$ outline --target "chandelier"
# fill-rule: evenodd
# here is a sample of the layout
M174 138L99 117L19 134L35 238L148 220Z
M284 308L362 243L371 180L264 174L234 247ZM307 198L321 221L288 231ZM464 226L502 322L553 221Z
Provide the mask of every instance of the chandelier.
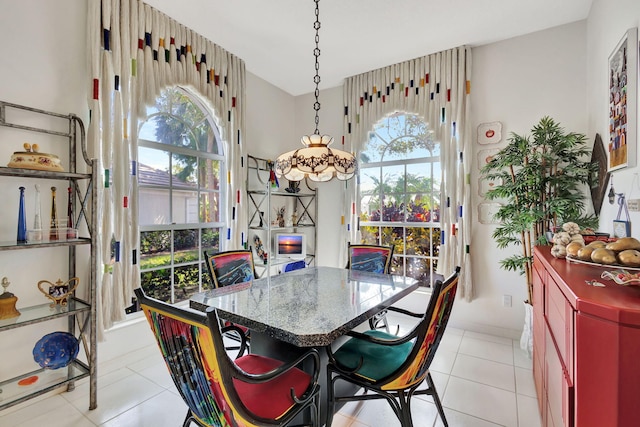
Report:
M353 177L357 166L355 157L351 153L330 147L334 139L328 135L320 135L318 128L320 104L319 99L319 86L320 80L318 59L320 55L319 42L319 30L321 26L319 19L319 0L315 0L315 17L314 28L316 32L314 53L316 73L314 77L315 89L315 102L313 106L315 111L315 132L311 135L306 135L301 138L302 148L284 153L277 157L275 164L275 173L280 177L284 176L290 181L299 181L308 177L311 181L323 182L328 181L335 177L340 180L347 180Z

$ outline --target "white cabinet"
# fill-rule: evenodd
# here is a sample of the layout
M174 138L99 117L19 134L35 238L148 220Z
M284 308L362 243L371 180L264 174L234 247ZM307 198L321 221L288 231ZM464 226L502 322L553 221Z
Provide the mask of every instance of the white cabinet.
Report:
M314 263L317 244L317 190L309 186L309 182L305 180L293 185L284 178L279 179L279 187L274 187L269 180L273 164L270 160L247 155L247 179L246 184L248 200L248 225L247 242L252 249L257 274L262 277L266 274L277 274L283 271L285 265L303 258L307 266ZM288 245L283 241L286 236L297 240L294 245ZM262 253L256 247L262 244ZM293 250L284 249L296 246ZM266 257L259 256L266 252ZM279 235L282 241L278 244Z
M72 391L76 380L90 377L89 409L95 409L97 405L96 357L96 250L95 234L96 218L95 195L97 191L97 178L94 161L87 156L84 124L78 117L72 114L60 114L0 101L0 128L11 128L30 133L36 132L48 135L53 141L68 144L68 171L62 172L16 168L0 167L0 181L17 178L32 188L34 183L49 181L59 182L59 188L69 189L73 228L82 230L80 235L67 235L46 239L23 242L11 241L0 241L0 257L11 251L27 251L31 249L41 249L47 251L68 251L68 278L75 277L79 251L89 251L82 256L85 261L90 259L88 281L81 282L78 289L69 296L66 305L52 305L52 301L42 295L42 303L26 307L18 306L19 316L0 320L0 332L62 318L68 318L66 332L73 334L79 341L80 354L84 353L86 362L76 358L67 366L57 369L39 369L11 373L12 378L0 382L0 410L20 403L62 386ZM8 116L15 117L39 118L43 123L50 123L52 127L44 128L29 126L7 120ZM79 152L86 165L87 172L76 172L76 158ZM3 276L17 276L19 272L12 271L9 264L2 272ZM3 214L5 220L17 221L17 211ZM67 204L67 191L60 191L58 201L63 205ZM10 286L8 291L14 293L20 292L19 286ZM32 354L24 354L24 360L33 359ZM42 277L47 277L47 271L42 270ZM69 131L54 130L63 127ZM40 263L33 263L35 269Z

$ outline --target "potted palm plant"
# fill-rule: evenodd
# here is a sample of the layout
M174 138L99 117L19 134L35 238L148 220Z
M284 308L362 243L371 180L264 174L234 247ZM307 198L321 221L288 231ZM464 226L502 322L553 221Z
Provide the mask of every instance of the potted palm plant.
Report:
M502 269L516 271L525 276L529 299L524 304L529 314L532 301L532 278L533 246L543 244L550 244L547 233L566 222L575 222L581 227L597 227L597 217L585 214L585 194L597 171L597 166L590 162L591 148L587 146L586 135L566 131L550 117L544 117L532 128L531 135L511 134L507 146L494 156L481 170L482 178L492 180L497 183L485 196L489 199L504 202L495 214L498 225L492 235L500 249L519 245L520 250L499 262Z

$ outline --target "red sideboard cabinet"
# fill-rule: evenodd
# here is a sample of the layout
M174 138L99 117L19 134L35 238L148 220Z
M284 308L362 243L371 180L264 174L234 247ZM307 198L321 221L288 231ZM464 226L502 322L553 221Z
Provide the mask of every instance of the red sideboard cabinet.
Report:
M606 268L570 262L552 257L548 246L538 246L534 252L533 293L533 372L543 426L615 427L640 426L640 286L622 286L599 277ZM585 283L593 279L603 283L605 287L595 287Z

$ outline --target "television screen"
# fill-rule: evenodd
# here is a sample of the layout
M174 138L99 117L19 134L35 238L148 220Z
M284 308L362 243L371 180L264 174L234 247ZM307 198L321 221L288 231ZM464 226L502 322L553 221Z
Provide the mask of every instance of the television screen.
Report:
M304 259L306 255L306 246L305 235L300 233L288 233L284 234L277 234L275 238L275 247L276 257L281 258L300 259Z

